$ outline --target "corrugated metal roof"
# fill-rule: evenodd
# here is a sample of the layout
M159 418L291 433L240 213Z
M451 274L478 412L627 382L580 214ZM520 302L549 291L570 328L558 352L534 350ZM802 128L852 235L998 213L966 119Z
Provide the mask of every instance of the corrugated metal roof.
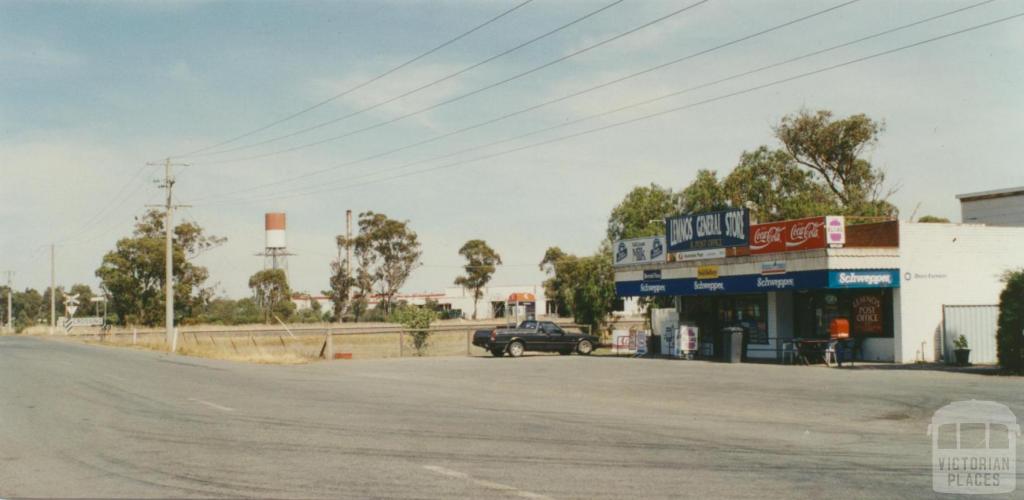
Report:
M1024 195L1024 186L1021 187L1007 188L969 193L956 195L956 198L962 201L971 201L975 199L995 198L1020 195Z

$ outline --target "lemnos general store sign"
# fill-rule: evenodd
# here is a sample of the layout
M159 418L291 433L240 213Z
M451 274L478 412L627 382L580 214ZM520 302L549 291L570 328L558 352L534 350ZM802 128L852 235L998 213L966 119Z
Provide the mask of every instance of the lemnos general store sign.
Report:
M683 215L667 219L666 227L668 248L669 252L682 252L694 250L744 246L748 245L749 213L748 209L734 209L723 211Z

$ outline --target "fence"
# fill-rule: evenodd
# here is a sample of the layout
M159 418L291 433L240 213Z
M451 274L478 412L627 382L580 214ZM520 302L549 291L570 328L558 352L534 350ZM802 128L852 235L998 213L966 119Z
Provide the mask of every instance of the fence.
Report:
M943 359L948 363L955 362L954 353L954 342L961 334L966 338L970 351L970 362L976 364L994 364L998 363L996 338L998 317L998 305L943 305Z
M197 353L204 350L214 350L239 357L252 356L274 356L289 354L305 358L316 357L358 359L421 356L458 356L489 355L485 350L471 345L474 331L507 326L491 324L472 323L468 324L432 326L426 347L417 351L414 340L414 331L393 324L361 325L330 325L275 327L186 327L179 329L177 343L182 353ZM162 350L167 349L165 331L158 329L126 329L106 331L91 329L71 333L67 337L105 344L132 345ZM559 323L564 328L590 329L584 325Z

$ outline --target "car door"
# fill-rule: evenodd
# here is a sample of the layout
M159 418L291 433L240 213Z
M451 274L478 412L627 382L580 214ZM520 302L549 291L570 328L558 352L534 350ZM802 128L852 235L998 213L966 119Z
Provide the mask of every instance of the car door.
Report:
M544 350L551 351L557 351L571 348L568 336L566 336L564 331L558 326L552 322L541 322L541 328L545 336Z

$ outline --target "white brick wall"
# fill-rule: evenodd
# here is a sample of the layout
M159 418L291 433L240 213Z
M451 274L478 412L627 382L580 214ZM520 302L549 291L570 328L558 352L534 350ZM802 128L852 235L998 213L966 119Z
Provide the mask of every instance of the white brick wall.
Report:
M942 305L947 304L977 305L996 304L1003 285L1000 280L1001 274L1010 269L1024 267L1024 228L955 224L921 224L900 222L900 252L901 288L898 294L896 312L895 361L910 363L920 360L936 362L942 321Z

